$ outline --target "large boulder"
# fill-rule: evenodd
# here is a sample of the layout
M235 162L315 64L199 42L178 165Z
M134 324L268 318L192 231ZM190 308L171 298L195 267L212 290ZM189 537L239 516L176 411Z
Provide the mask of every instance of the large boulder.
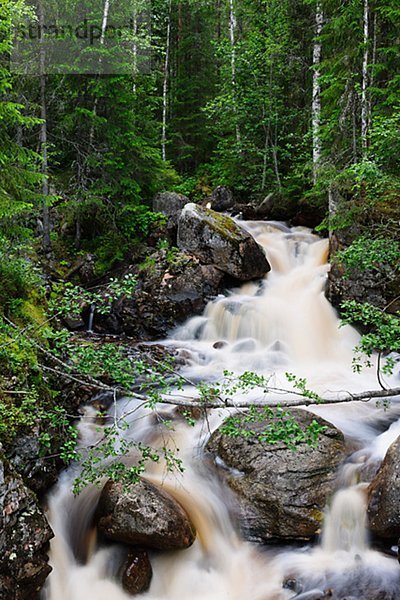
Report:
M109 539L130 545L159 550L176 550L185 549L191 546L195 539L195 531L185 512L178 502L168 493L147 481L143 480L141 482L129 486L109 481L104 488L101 495L97 511L98 528L99 532Z
M192 254L205 264L213 264L224 272L240 280L245 281L264 276L270 270L270 266L261 247L256 242L253 237L230 218L192 203L185 206L178 223L178 247L185 252Z
M221 474L231 488L236 494L238 502L238 516L245 536L252 541L289 540L303 540L313 538L320 528L326 502L334 490L337 469L345 454L345 445L342 433L329 423L305 410L293 408L290 412L302 429L306 429L314 420L326 428L319 437L317 446L311 447L305 443L300 443L293 451L281 442L272 445L258 439L257 434L262 432L269 424L264 420L249 424L243 421L241 425L245 431L251 428L256 435L232 437L217 431L211 438L208 444L208 450L214 455L217 465L223 466Z
M400 536L400 436L392 445L389 449L381 467L368 489L368 513L370 529L373 533L379 537L396 543Z
M18 600L34 600L39 598L40 591L51 569L47 561L48 542L53 536L52 532L44 515L38 505L35 496L24 484L20 476L16 474L2 454L0 456L0 598Z
M195 258L176 251L171 257L167 250L159 250L150 256L139 273L139 284L132 297L127 297L115 304L112 315L118 320L119 330L134 338L144 340L164 338L172 328L181 323L194 314L201 314L209 301L222 292L224 273L212 265L203 265ZM109 319L97 316L95 320L95 329L109 331L111 326Z

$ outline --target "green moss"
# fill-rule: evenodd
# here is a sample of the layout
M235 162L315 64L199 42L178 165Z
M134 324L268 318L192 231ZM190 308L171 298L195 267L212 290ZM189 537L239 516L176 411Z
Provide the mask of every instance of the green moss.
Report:
M216 212L209 209L204 209L206 221L211 228L214 229L223 237L234 243L241 241L243 235L242 231L235 222L234 220L227 216Z

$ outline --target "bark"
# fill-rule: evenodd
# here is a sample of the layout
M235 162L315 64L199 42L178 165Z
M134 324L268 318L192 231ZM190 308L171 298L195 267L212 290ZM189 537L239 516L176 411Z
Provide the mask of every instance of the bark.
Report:
M282 187L279 169L278 157L277 153L278 143L277 124L275 127L275 136L274 142L271 146L273 158L274 170L277 183L277 184L279 191L282 191Z
M136 95L137 88L136 83L136 78L138 70L138 53L137 40L138 26L137 11L135 6L133 9L133 36L134 34L133 49L133 91Z
M166 162L167 129L167 120L168 98L169 76L171 36L171 28L172 6L172 0L169 0L169 5L167 23L166 52L165 56L163 88L163 104L162 127L162 138L161 142L162 150L162 160Z
M235 36L237 27L237 22L234 4L234 0L230 0L229 25L229 30L231 49L231 82L233 97L233 101L234 105L233 108L235 117L236 125L235 123L236 140L239 145L241 140L241 135L239 123L237 121L238 116L237 105L237 98L236 65L236 40Z
M363 43L364 42L363 64L362 69L362 84L361 107L361 137L363 152L367 151L368 143L368 134L369 112L369 106L367 94L369 73L368 72L369 50L369 0L364 0L364 15L363 19L364 35Z
M322 32L323 24L323 12L321 3L317 0L315 19L315 32L316 36L314 41L313 56L313 87L312 110L313 151L313 179L315 184L317 180L318 169L320 164L321 154L321 140L320 136L321 114L321 97L320 74L320 67L322 51L322 45L320 37Z
M377 14L375 11L373 21L373 32L372 53L372 57L371 61L372 67L370 75L370 80L369 82L371 89L374 85L375 81L375 72L374 68L376 64L377 56ZM371 95L369 95L368 102L368 117L367 121L368 131L369 131L371 127L372 115L372 104Z

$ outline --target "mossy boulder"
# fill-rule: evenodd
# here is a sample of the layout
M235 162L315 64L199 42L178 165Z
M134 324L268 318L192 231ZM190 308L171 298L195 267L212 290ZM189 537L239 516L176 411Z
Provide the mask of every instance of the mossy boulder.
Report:
M205 264L212 264L222 271L242 281L246 281L264 276L271 269L262 249L250 234L237 224L233 219L209 209L191 203L186 205L181 214L178 224L178 247L186 253L193 255Z
M320 433L316 447L309 445L305 441L298 444L294 450L282 442L272 444L262 440L262 433L270 423L265 419L249 424L244 419L241 426L245 430L253 430L253 434L232 437L218 430L212 436L207 446L208 451L213 455L222 477L237 496L237 515L246 539L258 542L304 540L312 539L320 528L325 506L334 489L338 467L345 456L345 444L343 434L331 424L305 410L299 409L292 409L288 411L304 431L315 420L324 430Z

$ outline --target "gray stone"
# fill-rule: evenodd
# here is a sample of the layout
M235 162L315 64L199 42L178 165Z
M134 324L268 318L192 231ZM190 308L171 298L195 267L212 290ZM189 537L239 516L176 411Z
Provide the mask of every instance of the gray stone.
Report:
M47 562L48 541L54 536L44 515L37 503L35 496L24 484L20 476L16 474L4 457L0 454L0 590L2 594L0 598L10 600L34 600L39 598L39 594L51 569Z
M233 208L234 204L234 200L232 192L230 189L224 186L219 186L212 192L211 199L211 208L216 211L221 212L227 211Z
M112 540L140 547L161 550L175 550L189 548L195 540L195 531L182 507L165 491L142 479L140 483L129 486L109 481L104 488L101 495L97 512L98 524L98 530L106 537Z
M153 201L153 210L162 214L168 217L170 222L176 226L181 213L184 206L190 202L189 198L181 194L173 192L163 192L156 195Z
M400 535L400 436L392 445L389 449L381 467L368 489L368 513L370 528L373 533L379 537L389 540L396 543Z
M213 264L224 272L240 280L245 281L264 276L270 270L270 266L261 247L256 242L253 237L229 217L191 203L185 206L178 223L178 247L185 252L193 255L205 264Z
M238 515L244 534L248 539L256 541L309 539L316 535L320 528L326 502L334 490L337 469L345 454L345 445L343 435L331 424L303 409L293 409L289 411L304 430L314 420L327 428L319 437L317 447L311 447L305 443L300 443L293 451L281 442L272 445L259 440L257 436L243 437L230 437L217 431L211 438L208 444L208 450L224 464L223 477L237 496L238 504ZM250 428L260 434L269 424L264 421L249 424L242 423L244 429Z

